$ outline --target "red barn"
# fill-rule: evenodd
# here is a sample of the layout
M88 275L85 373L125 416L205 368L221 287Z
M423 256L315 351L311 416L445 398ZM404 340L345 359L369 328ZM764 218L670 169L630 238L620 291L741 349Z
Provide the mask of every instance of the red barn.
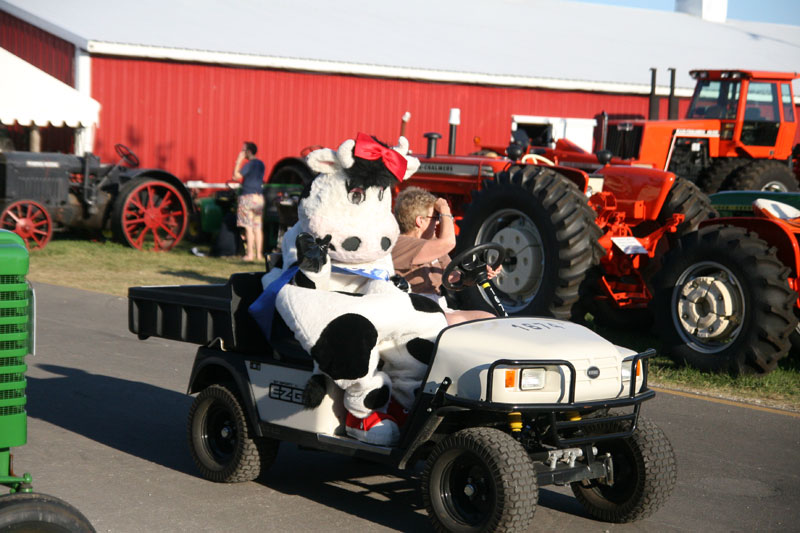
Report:
M505 144L513 115L595 118L602 110L612 115L647 116L651 66L659 69L660 117L667 117L668 67L676 68L681 115L693 84L687 73L691 68L747 68L784 71L796 70L800 29L794 26L711 20L689 14L605 6L575 2L448 0L433 3L411 0L400 9L393 3L358 1L333 5L323 0L288 3L235 0L224 5L202 0L189 4L148 0L132 3L98 0L53 3L45 0L0 0L0 46L101 104L99 124L85 129L79 143L107 160L116 160L112 145L120 142L133 148L145 166L164 168L185 180L225 181L230 177L236 153L245 139L255 142L268 169L309 145L332 146L362 130L391 141L397 138L403 112L412 112L407 135L415 152L425 151L423 132L446 132L449 109L460 108L461 120L456 147L458 154L472 151L474 135L488 143ZM48 127L42 133L42 149L72 151L71 128ZM26 142L24 127L12 124L9 131L18 144Z

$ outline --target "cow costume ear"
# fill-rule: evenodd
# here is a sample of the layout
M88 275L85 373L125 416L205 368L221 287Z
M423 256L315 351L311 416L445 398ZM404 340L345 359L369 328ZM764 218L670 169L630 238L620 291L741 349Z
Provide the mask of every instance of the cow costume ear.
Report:
M398 145L392 148L404 156L407 156L409 149L409 143L408 139L404 136L400 136L398 141Z
M343 168L350 168L355 164L354 155L355 140L349 139L342 143L338 149L337 154L340 163Z
M403 180L407 179L419 169L420 163L418 159L412 156L408 156L409 148L409 143L406 137L400 136L398 141L398 145L392 148L397 152L404 156L407 161L407 165Z
M340 166L335 153L332 149L324 148L313 151L307 155L306 161L310 169L317 173L328 174L334 174Z
M406 180L418 170L420 166L420 162L416 157L410 156L406 156L407 166L405 174L403 179Z

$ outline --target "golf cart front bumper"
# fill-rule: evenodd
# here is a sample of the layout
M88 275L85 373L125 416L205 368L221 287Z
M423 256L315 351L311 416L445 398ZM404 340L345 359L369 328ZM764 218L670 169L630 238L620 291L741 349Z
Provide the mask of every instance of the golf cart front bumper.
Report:
M451 380L447 379L442 382L432 402L433 413L444 407L443 414L454 408L486 413L520 413L524 419L545 419L549 428L547 441L559 448L581 445L605 440L629 437L636 429L641 403L653 398L656 392L647 387L649 359L656 355L655 350L650 349L626 358L624 362L630 362L633 369L640 369L641 376L634 370L621 394L614 398L586 401L575 400L577 375L574 365L568 361L555 359L545 360L519 360L503 359L495 361L489 366L484 399L475 400L457 397L447 393ZM528 366L555 366L566 369L569 383L565 400L554 403L513 403L494 401L495 395L493 384L495 373L508 368L520 368ZM612 431L598 431L598 428L612 428Z

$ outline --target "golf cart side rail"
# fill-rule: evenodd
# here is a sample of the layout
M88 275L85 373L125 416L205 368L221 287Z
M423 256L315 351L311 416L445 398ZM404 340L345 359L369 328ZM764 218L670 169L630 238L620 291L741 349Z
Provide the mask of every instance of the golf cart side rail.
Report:
M128 318L129 330L141 339L156 337L208 346L216 340L220 340L224 349L237 351L245 354L262 353L269 349L269 345L248 311L248 307L262 292L261 279L263 272L234 273L227 282L222 284L130 287L128 291Z

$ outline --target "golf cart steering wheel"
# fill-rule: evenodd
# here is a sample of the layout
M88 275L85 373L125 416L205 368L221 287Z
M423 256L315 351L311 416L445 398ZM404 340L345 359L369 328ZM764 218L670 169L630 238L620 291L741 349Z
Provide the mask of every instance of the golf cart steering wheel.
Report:
M115 150L118 155L132 168L138 167L140 162L137 156L126 146L119 143L115 145Z
M465 250L452 259L445 269L442 275L442 283L447 290L459 291L477 284L481 285L488 280L486 269L487 264L493 269L497 268L503 261L505 257L505 249L502 245L492 242L477 245ZM461 274L457 283L451 283L449 279L452 273L457 270ZM487 258L490 251L496 252L497 256L493 262L489 263Z

